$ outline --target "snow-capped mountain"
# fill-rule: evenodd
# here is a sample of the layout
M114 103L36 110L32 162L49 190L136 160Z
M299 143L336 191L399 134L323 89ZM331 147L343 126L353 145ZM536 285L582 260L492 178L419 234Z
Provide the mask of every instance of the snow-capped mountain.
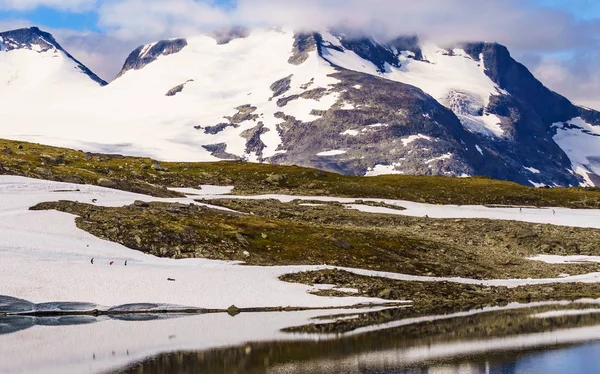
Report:
M0 90L0 94L3 100L22 94L31 95L44 88L58 89L64 85L69 89L78 89L87 86L95 87L107 84L62 48L51 35L35 28L23 29L0 33Z
M408 36L384 43L371 39L355 39L338 32L298 33L283 29L237 30L233 33L161 41L137 48L127 59L117 79L107 85L67 53L49 35L34 28L0 34L0 97L5 104L0 137L38 142L85 150L149 156L164 160L197 161L232 159L300 165L359 175L371 175L395 173L457 176L482 175L534 185L596 185L600 177L600 113L573 105L567 99L545 88L525 67L514 60L505 47L492 43L469 43L443 48Z

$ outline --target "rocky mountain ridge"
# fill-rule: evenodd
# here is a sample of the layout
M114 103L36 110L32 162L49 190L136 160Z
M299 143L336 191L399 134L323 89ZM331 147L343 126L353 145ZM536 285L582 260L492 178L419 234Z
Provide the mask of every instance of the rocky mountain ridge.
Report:
M296 33L290 30L258 29L163 41L139 47L131 53L116 80L92 93L86 103L79 104L79 113L64 115L60 119L88 123L87 132L48 132L35 140L58 145L176 160L209 161L217 159L231 159L307 166L354 175L408 174L464 176L481 175L537 186L597 185L600 169L600 113L574 105L567 99L548 89L523 66L512 58L507 48L495 43L465 43L443 48L408 36L385 42L367 38L355 38L332 32ZM111 110L121 116L91 118L86 106L91 104ZM29 40L26 32L20 43L4 42L4 54ZM0 136L28 141L32 138L14 134L0 127ZM17 118L30 133L43 133L27 119ZM21 35L24 31L14 31L0 36L11 35Z
M65 50L60 45L51 34L43 31L36 27L31 28L21 29L4 32L0 32L0 52L6 52L16 50L21 50L25 49L41 53L50 51L56 53L62 53L76 64L79 69L91 79L97 83L103 86L108 83L95 74L83 64L76 59Z

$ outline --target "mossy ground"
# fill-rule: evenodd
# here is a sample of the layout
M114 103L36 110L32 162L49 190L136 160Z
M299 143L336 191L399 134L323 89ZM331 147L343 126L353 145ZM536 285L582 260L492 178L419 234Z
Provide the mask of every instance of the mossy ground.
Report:
M571 254L600 254L597 245L600 235L598 230L569 228L546 225L488 220L443 220L364 213L348 209L337 203L313 207L300 205L298 201L286 204L275 200L233 200L221 199L207 202L230 208L240 213L230 213L202 206L162 203L138 203L123 207L101 207L90 204L67 202L44 203L31 208L37 210L53 209L78 215L77 226L99 237L157 256L179 258L199 257L224 260L240 260L252 265L332 265L428 276L488 279L501 278L556 277L563 273L575 274L588 273L599 270L597 263L554 265L526 259L531 256L544 253Z
M556 277L565 272L572 275L598 271L598 264L553 265L526 259L539 254L584 255L600 255L600 231L518 222L478 219L434 219L363 213L347 209L340 203L329 203L318 206L302 206L299 201L290 202L220 199L206 202L235 210L241 214L192 205L141 202L125 207L105 207L71 202L43 203L32 209L52 209L77 214L77 226L99 237L157 256L177 258L204 258L242 261L252 265L332 265L428 276L486 279L499 278L535 278ZM202 184L233 185L237 194L281 193L297 195L403 199L433 203L472 204L546 205L585 208L600 208L600 192L595 189L533 189L511 183L481 178L458 179L435 177L387 176L371 178L350 177L292 166L267 165L232 162L206 163L159 163L150 159L93 154L27 143L0 140L0 173L71 182L108 185L114 188L164 197L179 196L166 187L194 187ZM483 289L444 283L435 290L429 290L434 284L383 284L374 279L369 287L356 279L342 281L337 274L334 284L358 285L364 295L377 296L384 290L410 298L419 297L452 309L455 305L488 305L509 300L534 300L599 296L593 286L564 285L507 291ZM291 278L285 280L315 282L311 274L306 280ZM456 304L448 295L460 295Z
M412 282L362 276L339 270L318 271L283 275L281 279L285 281L312 285L317 284L328 284L340 287L359 289L359 293L353 296L379 297L397 300L401 299L414 301L410 308L400 309L392 316L381 320L381 315L377 313L360 314L359 318L344 320L333 323L317 323L288 330L292 332L300 332L331 333L352 331L357 328L401 319L460 312L491 306L503 306L512 302L525 303L544 301L567 301L583 299L600 299L600 288L595 284L570 283L524 286L513 288L470 285L448 282Z
M68 149L0 139L0 174L18 175L51 180L93 184L99 184L101 180L119 189L163 197L178 196L175 192L169 191L165 187L194 187L201 184L234 185L236 194L281 193L314 196L322 195L343 197L400 199L439 204L494 204L540 206L555 206L579 208L600 208L600 192L596 189L575 188L553 189L535 189L508 182L476 177L463 179L444 177L394 175L364 178L347 176L294 166L257 164L237 162L179 163L158 162L150 159L86 153ZM273 175L282 176L281 178L269 178Z

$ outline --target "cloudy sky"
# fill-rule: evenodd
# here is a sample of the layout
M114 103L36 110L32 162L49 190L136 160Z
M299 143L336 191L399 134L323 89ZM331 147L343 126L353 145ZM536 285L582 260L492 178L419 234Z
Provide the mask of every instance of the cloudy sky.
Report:
M138 45L165 38L189 36L233 25L251 26L271 26L284 25L300 28L311 29L342 25L383 38L399 35L415 34L442 44L457 41L472 41L476 40L497 41L508 46L515 57L529 67L532 72L548 86L580 104L600 109L600 1L595 0L288 0L0 0L0 31L34 25L51 32L66 49L106 80L114 78L128 54Z

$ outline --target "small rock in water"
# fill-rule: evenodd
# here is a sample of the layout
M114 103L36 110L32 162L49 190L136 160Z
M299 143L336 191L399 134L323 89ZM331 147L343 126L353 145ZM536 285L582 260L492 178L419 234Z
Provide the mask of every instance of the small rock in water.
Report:
M168 281L174 282L176 280L172 278L167 278Z
M241 313L240 309L238 308L237 308L234 304L227 309L227 313L231 316L235 316Z

